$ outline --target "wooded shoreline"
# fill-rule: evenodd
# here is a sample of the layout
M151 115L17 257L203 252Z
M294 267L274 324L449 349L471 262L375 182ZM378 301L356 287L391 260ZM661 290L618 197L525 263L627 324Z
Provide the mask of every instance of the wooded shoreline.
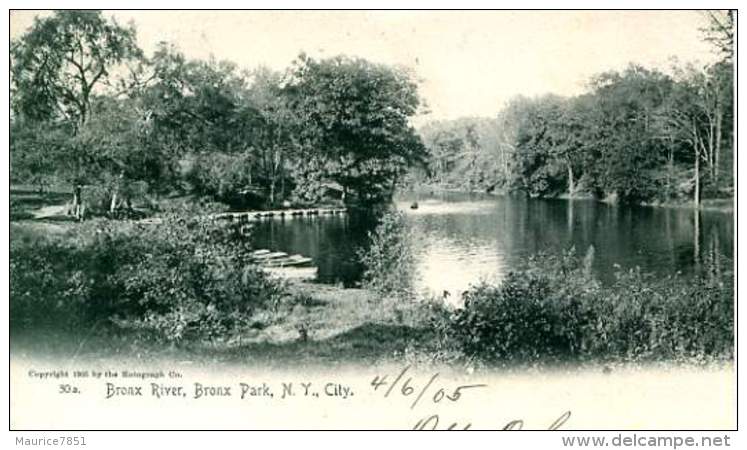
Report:
M454 187L444 187L437 185L424 185L414 189L403 190L402 192L414 195L422 194L451 193L474 194L487 195L499 197L502 196L525 196L532 199L549 200L577 200L594 201L614 206L621 206L620 202L611 202L602 198L598 198L590 193L577 193L571 196L567 193L561 193L553 196L543 197L529 197L526 193L520 192L511 193L504 189L487 191L476 189L469 189ZM696 209L703 211L707 211L729 213L734 213L735 198L703 198ZM675 201L664 202L642 202L631 204L633 206L638 206L660 208L689 209L695 210L697 206L691 201L685 200L674 202Z

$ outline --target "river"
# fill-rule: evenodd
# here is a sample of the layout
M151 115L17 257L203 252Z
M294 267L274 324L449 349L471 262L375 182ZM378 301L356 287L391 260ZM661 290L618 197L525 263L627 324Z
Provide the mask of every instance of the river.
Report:
M440 294L445 290L455 295L481 279L498 282L525 258L540 251L559 251L574 246L582 256L591 244L595 247L594 272L605 283L612 282L617 266L624 269L636 267L663 276L676 273L692 274L707 256L715 253L733 259L733 214L701 211L698 216L693 210L634 206L613 206L589 200L548 200L461 193L439 193L417 198L420 208L410 209L414 196L405 195L395 198L396 207L405 213L415 232L414 250L417 262L416 287ZM375 225L372 221L349 216L320 216L312 218L278 219L257 223L252 238L256 247L311 256L318 269L317 281L354 286L360 279L363 268L357 258L357 251L366 245L368 232Z

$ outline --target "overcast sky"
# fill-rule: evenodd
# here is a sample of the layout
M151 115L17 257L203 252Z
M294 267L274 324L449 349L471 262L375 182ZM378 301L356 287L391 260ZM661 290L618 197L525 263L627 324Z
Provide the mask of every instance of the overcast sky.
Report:
M422 81L420 92L430 107L429 119L455 118L461 116L494 116L506 101L519 94L532 96L547 93L570 95L582 92L591 75L604 71L623 68L630 62L666 69L674 56L681 62L713 60L710 47L701 40L699 29L705 23L702 13L688 11L608 12L329 12L207 12L203 11L179 12L118 11L105 13L123 23L134 22L140 45L149 55L160 40L175 43L188 57L228 59L247 69L263 65L282 71L302 51L316 57L344 54L359 56L372 61L411 67ZM30 25L34 12L15 12L11 17L11 36L17 37Z

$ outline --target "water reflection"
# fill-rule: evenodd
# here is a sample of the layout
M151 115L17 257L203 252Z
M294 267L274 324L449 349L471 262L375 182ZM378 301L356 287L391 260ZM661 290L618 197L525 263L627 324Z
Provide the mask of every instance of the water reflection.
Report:
M418 261L418 288L438 294L448 291L455 295L481 279L498 281L525 257L538 252L560 250L575 246L582 254L590 244L595 246L594 272L605 282L613 280L615 263L627 269L638 265L645 270L664 275L678 271L689 274L698 269L699 262L707 255L723 254L730 258L733 254L733 216L728 214L661 208L611 206L591 201L542 200L447 193L418 199L419 209L413 210L409 208L414 198L403 195L396 203L412 223L417 237L414 250ZM374 225L371 220L340 216L265 222L258 225L254 238L256 246L311 256L319 268L319 281L352 285L360 279L362 268L356 259L356 251L366 245L366 234Z

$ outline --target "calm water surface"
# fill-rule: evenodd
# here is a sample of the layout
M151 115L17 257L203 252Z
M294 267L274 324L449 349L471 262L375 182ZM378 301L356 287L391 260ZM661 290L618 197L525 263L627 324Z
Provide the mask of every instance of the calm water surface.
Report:
M704 255L716 251L729 258L733 257L733 215L717 212L701 212L698 218L694 211L683 209L612 206L588 200L544 200L471 194L443 193L419 198L419 209L410 209L414 196L400 196L395 206L405 212L414 229L418 274L416 283L419 288L439 294L446 290L454 294L483 279L497 282L529 255L542 251L562 250L574 246L582 255L591 244L595 247L594 271L605 283L612 280L616 265L626 268L638 267L664 276L678 271L690 275ZM357 259L356 252L367 245L367 232L376 225L370 221L347 216L320 216L313 218L274 220L258 223L252 238L257 247L311 256L319 269L318 278L320 282L353 285L359 281L363 268Z

